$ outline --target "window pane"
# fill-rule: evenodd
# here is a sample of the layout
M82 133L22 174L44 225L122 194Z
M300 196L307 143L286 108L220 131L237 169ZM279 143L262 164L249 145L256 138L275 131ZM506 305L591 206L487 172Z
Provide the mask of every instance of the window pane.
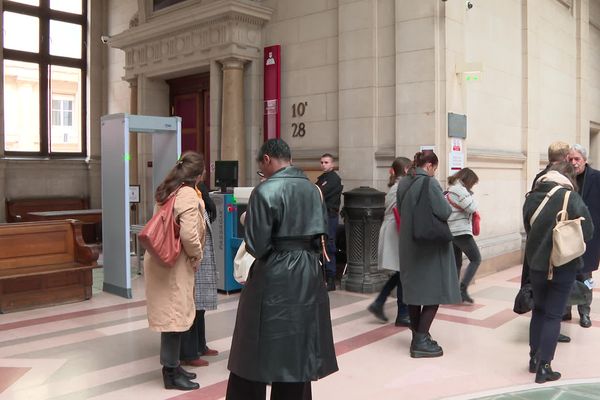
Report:
M10 0L10 1L23 4L31 5L35 6L39 6L39 0Z
M77 153L82 152L82 132L81 130L82 120L81 70L79 69L53 65L50 68L50 89L52 105L52 122L50 138L50 152L70 152Z
M36 152L40 151L39 102L39 66L36 64L10 60L4 60L4 117L5 139L5 151Z
M55 10L78 14L82 14L82 0L50 0L50 8Z
M82 30L80 25L73 24L54 20L50 20L50 54L52 55L63 56L73 58L81 58L81 40Z
M10 12L3 12L3 31L4 47L6 48L31 52L39 53L39 19L36 17Z

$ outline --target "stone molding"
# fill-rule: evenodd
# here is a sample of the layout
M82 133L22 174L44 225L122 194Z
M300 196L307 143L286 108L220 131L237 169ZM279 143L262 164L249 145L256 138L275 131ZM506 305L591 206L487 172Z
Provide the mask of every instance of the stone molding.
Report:
M484 149L468 148L466 154L468 163L476 162L482 165L488 165L493 168L493 164L502 164L502 168L513 169L523 169L528 158L523 153L510 151L500 151Z
M125 51L125 74L124 79L129 80L140 74L157 75L171 72L174 65L180 65L191 60L207 60L211 58L223 58L231 57L243 59L259 59L262 49L261 27L271 18L272 10L255 2L240 0L222 0L207 4L193 4L170 13L159 16L112 37L109 46Z

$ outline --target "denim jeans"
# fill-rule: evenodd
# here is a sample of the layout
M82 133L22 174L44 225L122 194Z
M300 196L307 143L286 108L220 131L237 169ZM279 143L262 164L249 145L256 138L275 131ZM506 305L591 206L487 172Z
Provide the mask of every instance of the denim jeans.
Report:
M472 235L461 235L453 237L453 245L457 271L459 280L460 280L460 276L462 264L462 254L464 253L470 261L460 283L466 287L469 285L475 275L478 268L481 263L481 256L477 245Z
M534 303L530 325L530 349L532 354L538 353L538 359L549 362L553 359L559 335L562 316L576 275L574 268L555 268L553 279L549 282L547 272L530 270L530 279L532 287Z
M337 272L336 261L336 250L335 241L338 224L338 214L334 215L330 215L328 218L328 229L327 252L330 259L330 262L325 261L325 266L326 274L328 278L335 277Z
M402 295L403 295L399 272L396 272L391 276L381 290L374 302L382 306L383 306L385 302L391 293L394 287L397 287L397 294L398 316L404 316L408 314L407 305L402 302Z

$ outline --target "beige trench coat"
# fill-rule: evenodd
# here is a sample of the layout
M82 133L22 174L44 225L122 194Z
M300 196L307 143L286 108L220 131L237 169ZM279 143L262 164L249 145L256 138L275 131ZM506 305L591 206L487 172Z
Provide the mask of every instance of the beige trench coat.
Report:
M194 292L194 266L198 266L203 254L203 248L205 229L205 225L201 210L201 201L193 188L185 186L177 192L174 207L174 215L180 226L180 236L182 244L182 251L173 268L166 267L159 263L146 252L144 259L145 282L148 320L150 329L159 332L180 332L187 331L192 325L195 315ZM155 205L155 212L159 208Z

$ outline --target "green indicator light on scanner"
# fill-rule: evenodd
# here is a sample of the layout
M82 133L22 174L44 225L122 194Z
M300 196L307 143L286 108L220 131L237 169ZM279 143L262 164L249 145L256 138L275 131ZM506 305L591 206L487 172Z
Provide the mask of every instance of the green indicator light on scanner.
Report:
M131 157L129 153L126 153L124 156L124 160L126 161L130 161L131 159Z

